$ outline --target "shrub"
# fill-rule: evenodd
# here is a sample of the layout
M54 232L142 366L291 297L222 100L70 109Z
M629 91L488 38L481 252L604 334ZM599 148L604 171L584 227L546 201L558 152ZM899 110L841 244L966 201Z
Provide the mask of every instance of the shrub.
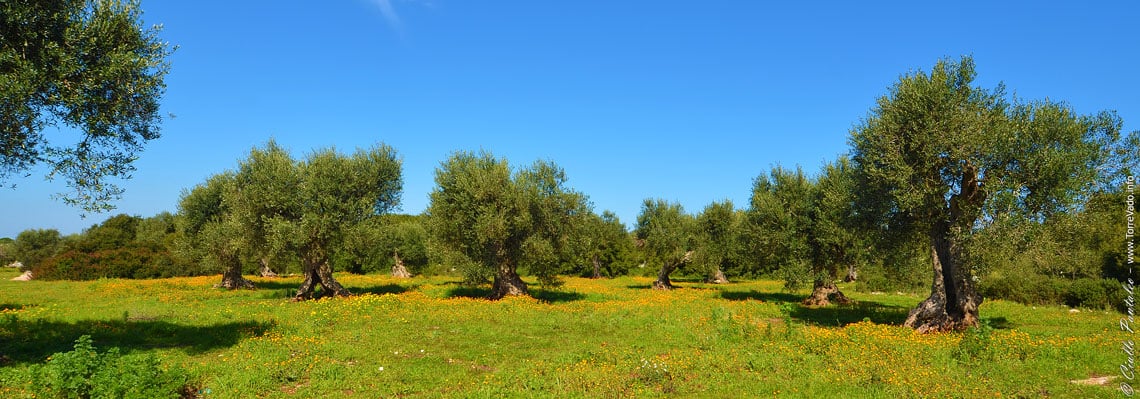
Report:
M1115 304L1122 304L1123 300L1116 300L1119 296L1117 291L1122 291L1118 283L1113 280L1107 279L1089 279L1077 279L1071 286L1069 291L1065 294L1065 304L1071 307L1082 307L1096 309L1108 309L1113 308Z
M1007 277L990 277L982 279L978 285L978 291L986 298L1007 300L1030 305L1056 305L1063 304L1065 296L1069 290L1070 282L1066 280L1031 274L1015 278Z
M22 271L30 270L52 256L57 253L61 246L62 238L57 230L52 229L40 230L26 230L20 233L12 244L11 255L15 260L22 262L23 266Z
M1062 305L1095 309L1116 309L1124 312L1124 301L1126 294L1118 281L1111 279L1101 279L1087 278L1072 280L1036 275L1028 275L1015 278L1005 277L992 277L984 279L978 284L978 290L985 298L1008 300L1024 304L1039 305Z
M89 254L73 250L62 253L46 260L32 269L32 273L37 279L44 280L90 280L96 278L90 275L93 271L93 259Z
M116 347L104 353L97 352L89 335L76 339L73 351L53 354L45 364L33 370L34 387L37 397L58 398L109 398L123 399L178 398L187 390L189 378L181 369L163 367L153 355L120 355Z
M192 275L193 271L184 267L173 259L169 251L144 245L135 245L122 248L106 250L89 253L71 250L46 260L32 270L37 279L48 280L92 280L102 278L161 278Z

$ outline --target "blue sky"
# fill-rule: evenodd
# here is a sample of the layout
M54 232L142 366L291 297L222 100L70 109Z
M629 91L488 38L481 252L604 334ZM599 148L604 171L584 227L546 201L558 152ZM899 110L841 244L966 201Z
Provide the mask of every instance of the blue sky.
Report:
M382 141L395 147L404 159L403 211L416 214L426 208L436 166L453 151L486 149L519 165L548 158L566 169L570 186L589 195L597 210L611 209L631 226L644 197L679 201L690 213L725 198L746 207L753 178L775 165L802 165L809 173L846 150L848 133L903 72L930 68L939 58L973 54L978 67L978 83L990 88L1000 81L1022 98L1065 100L1081 113L1116 109L1129 131L1140 128L1140 30L1140 7L1130 2L1085 2L1077 5L1043 2L898 2L867 5L862 2L656 1L470 1L466 0L192 1L142 0L146 24L164 23L163 37L177 46L162 108L177 117L165 121L162 138L148 144L115 212L146 216L175 209L181 192L236 164L253 147L273 138L301 158L312 149L333 146L346 152ZM66 188L62 181L45 183L40 172L0 192L0 238L28 228L55 228L68 235L103 220L110 214L81 215L50 197Z

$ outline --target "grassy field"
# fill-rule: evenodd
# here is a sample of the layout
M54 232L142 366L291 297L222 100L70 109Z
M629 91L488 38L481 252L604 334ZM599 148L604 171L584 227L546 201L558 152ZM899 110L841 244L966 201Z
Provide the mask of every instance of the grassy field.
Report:
M68 349L79 335L90 334L99 348L119 347L126 353L155 353L165 365L188 369L204 398L425 397L735 397L874 398L921 397L946 398L1029 397L1073 398L1122 397L1115 382L1106 386L1076 385L1069 381L1116 374L1123 360L1117 314L1100 311L1071 312L1061 307L1032 307L999 301L986 301L980 313L994 328L991 334L961 342L966 334L919 335L899 325L910 308L922 299L919 295L847 293L859 302L847 307L804 308L796 304L806 293L787 294L776 281L752 281L720 286L681 282L677 291L663 292L648 289L651 279L634 277L609 280L570 279L556 290L532 289L538 298L511 298L496 302L477 299L487 291L458 286L453 279L339 275L342 282L359 296L297 303L286 301L300 281L295 278L255 279L260 289L230 292L212 288L218 277L80 282L8 282L17 273L5 269L0 278L0 398L30 397L29 366Z

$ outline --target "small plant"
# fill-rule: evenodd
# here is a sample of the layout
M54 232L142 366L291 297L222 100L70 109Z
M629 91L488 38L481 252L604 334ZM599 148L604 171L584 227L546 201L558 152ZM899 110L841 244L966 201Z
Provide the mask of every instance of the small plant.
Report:
M781 313L784 326L784 340L792 340L797 338L797 330L792 315L797 310L798 304L784 302L779 304L779 309Z
M36 397L78 399L114 398L119 399L180 398L187 389L188 376L180 370L164 368L154 355L120 355L118 348L113 348L104 353L98 353L90 336L85 334L76 340L72 351L52 355L44 365L33 371L36 393Z
M994 357L991 348L992 333L993 329L990 325L988 321L984 321L977 326L970 328L963 336L958 346L953 353L954 358L962 362L968 362L974 360L990 360Z
M676 391L676 387L674 386L673 375L669 372L668 365L663 362L659 363L656 361L648 360L643 358L636 371L639 380L648 386L655 386L664 393L672 393Z

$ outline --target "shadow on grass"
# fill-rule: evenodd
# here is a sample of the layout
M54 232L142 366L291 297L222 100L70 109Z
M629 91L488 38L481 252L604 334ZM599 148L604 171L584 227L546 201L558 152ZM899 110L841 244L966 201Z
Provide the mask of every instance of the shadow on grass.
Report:
M569 292L565 291L542 289L529 289L531 296L541 301L549 303L559 303L576 301L585 299L586 295L576 292ZM462 298L487 299L492 293L491 288L483 287L457 286L447 290L445 294L445 298Z
M753 290L748 292L732 291L722 291L721 296L723 299L736 301L755 300L774 303L785 302L799 302L807 297L804 295L800 295L783 292L761 292Z
M376 285L364 287L346 287L352 295L360 295L371 294L375 295L392 294L400 294L414 290L415 287L410 288L397 284L386 284L382 285ZM288 287L286 288L274 288L274 290L268 290L261 294L261 299L293 299L299 287ZM323 294L319 287L317 292L313 298L323 298Z
M26 321L13 317L0 320L0 357L10 361L0 363L0 367L16 363L40 363L53 353L71 351L76 338L89 334L100 351L118 346L125 354L132 351L160 348L178 348L189 354L196 354L219 348L232 346L244 339L260 336L275 326L274 322L241 321L202 326L187 326L159 320L85 320L74 322L65 322L38 320Z
M262 299L290 299L295 296L300 284L286 284L274 282L255 282L256 289L266 291L260 295ZM396 284L383 284L385 285L368 286L364 287L348 286L345 287L354 295L372 294L376 295L391 294L401 294L416 288L417 287L407 287ZM318 293L317 297L321 296Z
M1016 326L1005 317L981 317L983 323L988 323L991 328L1004 330L1007 329L1011 329Z
M713 284L704 285L707 284L700 281L687 282L685 281L679 281L674 279L670 281L673 285L673 290L718 290L721 288L711 285ZM630 284L625 286L626 288L639 290L644 289L653 289L652 284ZM681 285L677 283L685 283L685 285Z
M492 289L483 287L477 287L458 285L458 286L450 288L445 292L445 298L462 298L485 299L489 297Z
M537 289L531 291L532 296L544 302L551 303L559 303L576 301L585 299L586 295L576 292L572 292L553 290Z
M857 301L848 305L833 305L822 307L811 307L805 306L800 303L807 296L781 292L761 292L753 290L748 292L728 291L721 291L721 298L734 301L755 300L779 304L783 312L787 313L790 318L808 324L823 326L839 327L866 319L878 324L901 325L906 319L911 308L872 301ZM984 317L981 319L995 329L1010 329L1016 326L1004 317Z
M905 320L910 309L902 306L884 304L872 301L860 301L847 305L833 305L822 307L810 307L802 305L801 301L805 299L806 295L783 292L761 292L753 290L748 292L730 291L721 291L721 298L734 301L755 300L779 304L782 312L786 313L792 319L808 324L823 326L842 326L866 319L878 324L901 325Z
M384 284L384 285L361 287L347 287L354 294L372 294L376 295L391 294L400 294L410 290L413 288L406 287L396 284Z
M834 305L822 307L809 307L801 305L797 302L790 304L786 311L791 318L812 325L839 327L866 319L877 324L901 325L905 321L910 309L901 306L889 305L868 301L860 301L849 305Z
M284 281L276 280L274 281L254 281L255 289L262 290L279 290L290 289L295 290L299 288L301 282L293 281Z

